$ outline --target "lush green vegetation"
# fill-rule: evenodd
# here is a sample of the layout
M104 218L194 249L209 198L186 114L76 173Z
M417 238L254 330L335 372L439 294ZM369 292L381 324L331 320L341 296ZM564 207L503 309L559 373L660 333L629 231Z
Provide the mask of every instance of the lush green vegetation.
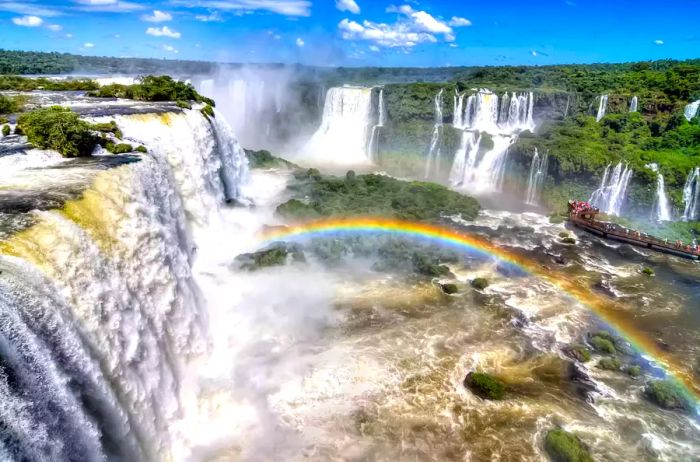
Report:
M631 377L636 378L642 375L642 368L638 365L633 365L626 368L626 373Z
M177 81L166 75L162 76L157 76L149 75L140 78L139 83L131 85L114 84L103 86L96 90L89 93L90 96L101 97L112 97L130 99L142 101L165 101L186 102L193 101L205 103L207 105L203 111L204 115L209 115L213 117L213 109L210 107L215 105L214 101L199 94L191 84Z
M591 351L584 345L579 344L573 345L568 347L564 350L567 355L580 362L586 362L590 361L591 357Z
M468 388L475 394L483 399L496 400L501 400L505 398L506 388L505 384L497 378L489 374L480 372L470 372L465 379L464 385Z
M5 136L9 136L11 132L11 129L9 125L6 124L2 126L2 135Z
M648 383L644 390L645 397L662 408L672 410L691 410L691 405L684 393L675 383L665 380L653 380Z
M265 268L284 265L290 260L297 262L306 262L302 248L298 245L279 242L272 245L266 249L256 252L248 254L243 254L236 257L236 261L240 268L249 271L256 271Z
M688 123L680 112L647 116L638 113L609 114L598 123L593 116L580 115L559 121L549 121L542 124L536 136L522 136L512 150L514 157L520 164L520 171L528 170L535 148L550 155L550 188L565 184L579 183L588 186L581 193L587 197L599 184L606 166L622 161L628 163L634 172L629 197L632 208L648 215L655 196L656 174L645 166L651 163L656 163L664 177L670 200L678 208L682 207L682 191L689 171L700 164L700 117Z
M151 59L82 56L62 53L52 53L17 51L0 50L0 74L46 74L93 73L116 74L123 73L125 69L129 69L132 73L149 74L166 72L182 72L190 74L209 73L215 70L215 64L198 61L186 61Z
M265 150L253 151L255 150L244 150L249 163L249 167L255 169L269 169L276 168L287 169L298 168L296 165L284 159L272 155L269 151Z
M576 436L560 428L549 431L545 438L545 450L553 462L593 462L593 459L588 450L581 440Z
M390 177L378 175L356 175L350 172L343 178L321 176L317 170L312 169L296 175L298 182L291 187L299 196L308 198L307 203L293 199L277 208L277 212L287 218L300 220L322 216L375 215L416 220L438 220L443 215L461 215L464 219L473 220L477 215L480 207L476 200L452 191L440 185L430 183L401 181Z
M27 91L41 90L58 91L86 91L98 89L100 87L95 81L87 79L62 79L36 78L29 78L11 75L0 75L0 90Z
M596 367L600 369L611 371L618 371L621 369L622 365L619 359L615 358L601 358L598 363Z
M77 114L69 109L57 106L32 111L19 116L18 123L30 143L41 149L54 149L66 157L90 156L99 140L90 124L80 119Z
M7 96L0 94L0 114L10 114L18 112L22 110L26 102L26 98L22 96Z
M107 138L108 133L119 139L122 135L115 122L91 124L79 118L78 114L67 108L59 106L38 109L25 113L18 118L18 124L15 133L26 135L29 142L39 149L54 149L66 157L79 157L91 155L95 147L99 144L110 152L117 154L135 151L130 144L122 143L117 143Z
M604 333L599 333L592 336L590 340L590 343L596 351L606 354L615 354L616 350L614 342L610 337L603 334Z

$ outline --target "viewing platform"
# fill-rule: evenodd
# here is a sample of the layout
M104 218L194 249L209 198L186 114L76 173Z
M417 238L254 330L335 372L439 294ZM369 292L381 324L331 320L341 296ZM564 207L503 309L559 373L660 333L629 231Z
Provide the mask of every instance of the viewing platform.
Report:
M569 201L568 205L569 215L568 220L575 226L605 239L613 240L644 248L688 259L700 261L700 250L697 245L686 244L680 241L670 242L666 239L661 239L636 230L629 229L615 223L600 221L596 219L601 210L585 202L577 201Z

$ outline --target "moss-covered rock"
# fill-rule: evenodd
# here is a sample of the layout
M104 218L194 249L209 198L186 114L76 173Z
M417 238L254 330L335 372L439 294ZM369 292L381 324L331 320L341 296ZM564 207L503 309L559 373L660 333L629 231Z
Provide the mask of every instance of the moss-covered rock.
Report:
M489 374L480 372L470 372L466 377L464 381L464 386L471 390L475 394L483 399L496 400L501 400L505 398L506 390L505 384L497 378Z
M621 368L621 363L619 359L615 358L601 358L598 363L596 367L603 370L614 371L619 371Z
M215 117L215 113L212 106L208 104L207 103L200 111L205 117L209 118L213 118Z
M9 136L11 132L11 127L8 125L3 125L2 130L2 135L5 136Z
M654 270L648 267L644 267L641 271L642 274L649 276L654 276L655 274Z
M672 410L680 410L687 411L691 409L691 404L681 388L674 383L668 380L653 380L646 384L644 391L644 395L648 400L665 409Z
M186 101L178 100L180 101L176 101L176 104L179 108L184 109L192 109L192 104Z
M134 151L133 146L127 143L115 143L110 141L106 141L103 145L106 150L113 154L120 154L129 153Z
M564 349L565 354L570 357L580 362L588 362L591 358L591 351L584 345L578 344L569 346Z
M575 245L577 242L575 238L571 237L565 237L560 239L563 244L571 245Z
M606 354L615 354L616 350L613 342L606 338L601 337L596 335L591 338L590 342L596 351Z
M235 260L239 268L248 271L256 271L265 268L286 265L290 259L295 262L306 262L303 250L299 245L280 242L272 245L266 249L252 253L239 255Z
M483 290L489 286L489 283L487 279L483 278L476 278L472 280L470 284L474 289L479 290Z
M148 151L146 147L142 145L135 148L136 153L137 152L142 153L148 153Z
M593 462L593 459L588 449L578 437L560 428L549 431L545 438L545 449L548 455L553 462Z
M269 151L265 150L253 151L255 150L244 150L249 163L249 167L255 169L260 169L283 168L288 169L299 168L296 165L284 159L272 155Z
M570 233L567 231L563 231L559 233L559 237L563 239L566 238L570 237Z
M445 294L451 295L456 294L460 291L457 285L453 283L446 283L444 284L440 284L440 286L442 290Z
M628 367L627 367L625 371L631 377L636 378L641 376L642 372L642 368L638 365L633 365Z
M318 218L320 215L313 207L297 199L290 199L290 200L278 206L276 212L280 217L293 220L305 220Z

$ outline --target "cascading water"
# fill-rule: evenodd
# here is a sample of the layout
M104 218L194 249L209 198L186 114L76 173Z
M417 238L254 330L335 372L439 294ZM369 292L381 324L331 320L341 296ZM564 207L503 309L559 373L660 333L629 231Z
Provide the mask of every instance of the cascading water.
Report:
M546 153L542 156L540 156L536 148L531 165L526 196L526 203L532 205L537 205L544 181L547 174L548 162L548 153Z
M506 159L509 146L517 140L518 132L535 129L533 116L534 106L534 96L532 92L505 94L500 98L489 90L483 89L467 97L465 93L454 96L454 127L466 130L459 148L454 157L449 179L451 184L468 190L474 193L491 192L500 190L505 174ZM479 156L479 147L482 137L469 132L489 133L494 146Z
M372 88L348 87L336 87L329 89L327 93L321 125L313 136L303 149L303 155L301 159L346 166L369 164L372 160L368 147L373 125Z
M657 164L653 163L645 166L657 174L657 185L656 198L652 210L652 219L660 222L663 221L672 221L670 203L667 196L665 188L665 181L663 176L660 172Z
M633 96L633 97L631 100L630 105L629 112L637 112L638 110L638 98L637 96Z
M474 169L481 140L481 136L478 132L472 131L464 131L461 140L460 147L455 155L449 177L449 181L451 185L457 187L466 183L468 184L474 181L476 173Z
M687 120L690 121L699 114L700 114L700 100L693 102L685 106L684 111L684 115Z
M426 161L425 172L425 178L431 178L432 176L437 174L440 167L441 149L441 140L443 125L443 111L442 107L443 103L443 97L444 89L441 89L436 96L434 100L435 110L435 123L429 147L428 154Z
M596 119L599 123L605 115L607 110L608 100L608 95L602 95L599 99L599 104L597 112Z
M367 149L372 161L376 163L378 161L379 139L379 133L385 122L385 115L384 98L383 94L384 90L380 89L378 94L377 115L377 123L373 126L369 143Z
M79 198L68 200L61 210L31 212L31 225L7 238L0 246L0 397L3 431L0 437L0 457L4 460L175 460L171 450L188 436L176 432L171 424L181 418L185 360L206 350L206 318L191 268L198 227L206 226L246 174L246 163L235 139L226 130L225 122L209 122L197 109L182 113L118 116L118 123L126 138L147 144L149 153L130 163L99 172Z
M699 167L692 170L688 176L683 192L683 198L685 206L684 212L682 218L683 221L692 221L698 219L698 206L700 203L700 167Z
M594 192L589 201L592 204L600 208L600 210L609 215L620 215L626 196L627 189L632 176L632 169L620 162L611 170L611 164L606 167L600 187Z

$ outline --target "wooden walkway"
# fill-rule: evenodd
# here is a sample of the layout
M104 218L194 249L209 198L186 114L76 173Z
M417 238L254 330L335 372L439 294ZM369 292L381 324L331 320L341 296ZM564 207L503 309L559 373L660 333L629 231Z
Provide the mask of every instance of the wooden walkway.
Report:
M595 220L598 211L595 209L579 211L570 210L569 217L569 221L575 226L606 239L613 240L648 249L696 261L700 260L700 249L693 250L689 245L673 243L653 236L626 228L614 223L604 222Z

